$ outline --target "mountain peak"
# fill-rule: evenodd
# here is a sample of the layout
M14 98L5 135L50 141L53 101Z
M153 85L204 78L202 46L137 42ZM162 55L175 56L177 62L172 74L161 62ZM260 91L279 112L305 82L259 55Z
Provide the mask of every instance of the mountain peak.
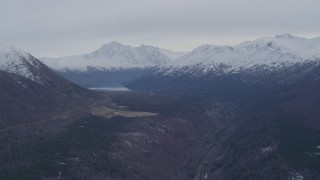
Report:
M124 45L116 41L112 41L112 42L102 45L100 49L98 50L111 49L115 49L119 48L124 47Z
M280 39L291 39L289 40L297 39L301 39L301 37L294 36L290 34L286 33L278 35L276 35L275 38Z
M124 46L122 44L116 41L111 41L113 42L107 43L107 45L116 46Z
M276 38L290 38L294 36L288 33L284 33L282 34L275 35Z
M112 41L112 42L105 44L100 48L96 51L93 53L97 54L101 54L101 53L103 54L112 55L116 52L120 50L125 47L124 45L116 41Z
M8 56L10 54L19 54L21 56L29 56L28 53L27 53L24 51L20 49L16 48L13 46L9 46L2 44L0 44L0 59L1 57L0 61L4 61L6 59L1 56L7 55L5 56Z
M43 70L44 65L30 54L20 49L16 48L12 46L0 45L0 70L9 73L17 75L22 76L31 80L34 81L41 83L41 78L43 77L40 77L41 72L39 71Z

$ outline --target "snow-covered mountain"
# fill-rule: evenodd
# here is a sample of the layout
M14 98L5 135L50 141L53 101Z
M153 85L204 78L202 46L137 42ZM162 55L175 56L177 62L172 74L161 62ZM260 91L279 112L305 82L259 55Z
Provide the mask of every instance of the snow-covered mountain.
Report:
M78 95L82 93L86 93L87 91L75 85L63 78L58 75L52 70L30 54L20 49L11 46L1 45L0 48L0 71L3 77L8 77L15 82L10 82L10 84L14 84L30 91L39 93L40 89L44 92L55 94L63 94L63 96L74 93ZM10 89L9 85L8 87L0 87Z
M146 45L142 45L139 47L133 47L121 44L117 42L112 42L102 46L101 48L91 53L81 55L58 58L41 58L41 61L62 75L62 76L75 83L85 87L121 86L121 84L125 83L152 71L157 67L163 66L184 55L186 53L180 52L172 52L167 50Z
M109 71L107 70L123 69L144 68L148 68L166 64L179 57L185 54L180 52L176 53L166 50L146 45L142 45L139 47L133 47L121 44L117 42L112 42L102 46L101 48L91 53L75 56L71 56L59 58L41 58L42 62L54 69L58 71L72 71L85 72L92 69Z
M145 45L138 47L134 47L123 45L117 42L113 42L104 45L99 49L92 53L77 56L73 56L58 58L42 58L41 61L50 67L58 71L75 71L84 72L90 69L103 70L125 69L136 68L147 68L159 66L167 68L169 67L174 68L190 67L199 66L206 70L222 65L226 65L225 71L236 71L242 69L247 69L256 66L264 65L270 67L275 67L286 66L307 61L314 60L320 57L320 37L311 39L300 37L296 37L289 34L283 34L272 37L265 37L252 41L247 41L235 46L203 45L188 53L178 52L172 52L167 50Z
M231 46L203 45L188 53L177 53L162 49L144 45L137 47L126 46L116 42L112 42L103 46L95 52L83 55L60 58L43 58L42 61L50 67L61 73L66 78L80 85L90 87L98 86L119 85L144 75L152 71L157 67L155 74L159 76L167 75L176 76L186 74L192 74L193 77L220 73L236 73L242 71L269 70L278 70L282 68L304 63L318 61L320 58L320 37L311 39L300 37L296 37L289 34L284 34L271 37L265 37L252 41L247 41L237 45Z
M226 66L225 71L236 71L242 69L246 69L262 65L269 67L280 67L284 65L287 66L297 63L313 60L320 58L320 37L311 39L293 36L289 34L284 34L273 37L266 37L251 41L244 42L235 46L202 45L189 53L168 64L168 66L173 68L192 67L196 66L201 67L206 71L218 67L216 66L224 65Z
M230 46L202 45L191 52L177 59L158 69L151 74L136 79L126 84L130 89L139 90L170 92L183 92L189 94L199 93L210 94L214 94L228 97L231 95L225 92L228 92L237 94L256 93L262 89L278 88L302 82L308 78L310 82L320 80L320 37L309 39L300 37L296 37L289 34L284 34L271 37L266 37L251 41L244 42L238 45Z
M88 97L95 97L94 93L76 85L58 75L52 70L46 66L30 54L22 50L9 46L1 45L0 50L0 129L20 124L53 118L55 113L64 112L67 107L77 106Z
M293 36L289 34L284 34L273 37L266 37L251 41L244 42L238 45L232 46L203 45L195 49L191 52L169 63L167 66L168 73L173 70L182 69L193 69L196 67L200 68L205 72L222 66L224 67L223 71L228 72L232 71L234 72L245 69L249 69L254 67L263 66L266 68L274 68L293 65L293 64L316 60L320 57L320 37L311 39Z
M20 49L15 48L15 47L3 45L0 45L0 70L10 73L25 77L33 81L39 82L41 81L40 72L41 69L44 65L30 54Z

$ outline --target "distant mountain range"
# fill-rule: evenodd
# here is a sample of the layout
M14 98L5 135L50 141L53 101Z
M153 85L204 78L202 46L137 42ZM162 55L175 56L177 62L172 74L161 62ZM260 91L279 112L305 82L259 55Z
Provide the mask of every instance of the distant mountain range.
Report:
M251 69L277 69L294 65L294 64L315 61L320 58L320 37L311 39L300 37L296 37L289 34L284 34L271 37L266 37L251 41L247 41L235 46L202 45L189 53L179 52L173 52L159 48L145 45L138 47L125 46L117 42L113 42L104 45L96 51L88 54L58 58L41 58L40 60L47 65L58 72L63 76L72 81L83 86L92 87L107 86L112 85L117 86L125 83L149 73L155 73L165 75L174 75L186 73L196 75L213 74L213 71L222 73L235 72Z
M226 46L204 45L188 53L177 53L149 46L132 47L113 42L90 54L55 59L43 58L43 63L28 53L14 47L0 46L0 130L7 133L2 136L3 168L1 176L48 177L57 177L57 173L46 172L60 172L60 167L72 167L61 175L66 177L87 175L89 179L97 172L98 179L105 176L105 170L110 173L112 178L118 178L114 174L120 173L119 179L128 177L132 174L139 179L159 174L159 167L164 173L163 179L175 174L183 179L261 179L319 179L320 175L320 112L320 38L308 39L285 34L242 43L235 46ZM125 108L147 112L159 112L159 116L126 121L126 117L116 117L108 119L92 115L91 109L101 107L109 113L109 107ZM58 75L57 72L78 84L89 87L124 85L139 93L97 93L78 86ZM62 132L55 136L42 127ZM144 162L144 166L133 167L138 162ZM55 164L56 160L71 164ZM180 159L182 163L172 163ZM29 124L38 124L37 128ZM45 131L48 138L42 136ZM95 171L86 171L91 167ZM11 132L14 127L21 127ZM116 164L107 161L114 160ZM86 170L79 174L79 170Z
M172 52L167 50L145 45L138 47L125 46L117 42L113 42L103 45L101 48L91 53L77 56L73 56L58 58L41 58L41 61L59 73L64 77L80 85L87 87L119 86L125 82L132 80L152 71L156 67L166 64L179 57L183 56L186 53L180 52Z
M194 68L197 67L197 70L201 69L203 73L216 69L221 70L223 66L223 72L233 72L260 67L273 69L274 68L279 68L292 65L298 63L302 63L316 60L320 58L320 37L311 39L293 36L289 34L283 34L272 37L266 37L251 41L244 42L235 46L202 45L191 52L166 65L164 67L171 70L178 69L182 69L190 71L195 70Z
M71 71L86 72L92 70L103 70L105 71L119 69L146 68L149 68L157 66L166 64L179 57L185 54L183 53L177 53L162 49L150 46L144 45L139 46L141 47L134 47L123 45L117 42L112 42L102 46L101 48L91 53L86 54L77 56L73 56L58 58L41 58L41 61L48 65L50 67L58 71Z
M248 41L235 46L226 46L204 45L169 63L158 68L152 72L127 83L126 86L132 89L156 92L163 92L208 95L218 97L224 97L233 99L235 97L259 96L268 92L273 92L284 88L288 88L303 82L316 82L320 77L320 38L309 39L300 37L296 37L289 34L284 34L273 37L266 37L258 39L254 41Z

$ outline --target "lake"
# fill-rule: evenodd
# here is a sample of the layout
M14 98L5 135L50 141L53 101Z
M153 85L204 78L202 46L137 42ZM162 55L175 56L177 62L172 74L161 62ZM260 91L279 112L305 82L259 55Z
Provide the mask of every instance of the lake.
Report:
M131 91L131 90L125 87L121 86L122 87L97 87L87 88L91 90L102 91Z

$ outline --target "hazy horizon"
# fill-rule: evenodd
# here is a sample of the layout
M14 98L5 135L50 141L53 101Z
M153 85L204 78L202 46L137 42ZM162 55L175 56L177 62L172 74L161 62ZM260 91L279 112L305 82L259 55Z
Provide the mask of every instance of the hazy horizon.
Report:
M116 41L126 45L135 46L146 44L174 51L189 51L203 44L232 45L266 36L272 36L285 33L310 38L319 36L320 28L320 13L318 9L320 2L314 0L298 1L300 0L266 1L243 0L239 1L228 0L224 1L220 0L215 1L205 0L199 1L191 0L187 2L181 0L154 2L143 0L126 1L100 0L89 1L79 0L62 1L64 0L50 1L31 0L27 2L23 2L16 0L4 0L0 9L0 43L17 46L31 53L37 57L58 57L81 54L91 52L109 42Z

